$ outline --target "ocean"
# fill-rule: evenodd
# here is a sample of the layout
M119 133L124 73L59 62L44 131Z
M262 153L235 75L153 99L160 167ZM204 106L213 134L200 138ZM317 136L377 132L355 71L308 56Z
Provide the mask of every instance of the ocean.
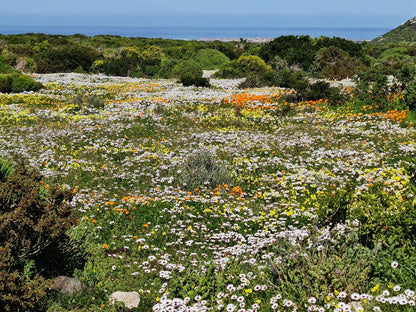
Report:
M103 35L114 35L126 37L134 37L157 38L170 39L193 40L234 39L275 38L284 35L308 35L312 37L319 37L323 36L332 37L339 37L347 39L360 40L371 40L391 30L387 28L307 28L261 27L257 28L235 27L150 27L128 26L42 26L0 25L0 34L14 34L37 33L66 35L81 34L88 36Z

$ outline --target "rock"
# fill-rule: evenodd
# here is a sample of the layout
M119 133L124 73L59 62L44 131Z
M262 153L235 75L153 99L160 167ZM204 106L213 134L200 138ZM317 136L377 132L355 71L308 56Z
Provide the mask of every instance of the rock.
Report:
M110 304L115 305L116 301L124 303L125 307L129 309L136 308L139 306L140 301L140 297L138 293L136 292L126 292L116 291L110 295Z
M64 276L58 276L54 281L51 287L52 289L56 289L60 290L63 294L69 294L69 295L82 292L86 287L83 283L79 281L74 278L72 278Z

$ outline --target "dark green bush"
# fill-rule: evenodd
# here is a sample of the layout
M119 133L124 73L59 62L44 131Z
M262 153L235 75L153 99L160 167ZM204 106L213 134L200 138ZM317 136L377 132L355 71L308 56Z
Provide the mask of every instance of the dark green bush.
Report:
M9 74L0 74L0 92L3 93L11 93L12 91L12 82L13 80L11 75Z
M291 36L283 36L276 38L272 41L263 45L262 46L259 52L259 56L269 64L271 64L276 56L278 56L288 62L289 65L295 65L299 66L303 69L308 71L313 68L315 58L318 52L323 48L327 48L331 46L342 50L351 57L356 58L361 58L363 55L363 50L361 45L345 39L336 37L332 38L322 37L317 39L313 39L309 36Z
M296 89L300 82L302 82L306 81L304 75L302 71L296 71L290 68L286 67L278 71L278 86L286 88L289 88Z
M76 267L82 264L81 252L75 248L65 233L75 222L75 217L69 203L72 196L71 192L58 187L47 187L42 181L42 177L38 172L28 169L21 163L0 182L0 304L3 311L38 311L42 309L42 301L47 293L48 283L46 279L61 275L67 275L72 273Z
M249 74L243 82L239 84L239 88L257 88L269 86L277 86L279 83L278 77L279 78L277 71L270 70L268 71L253 73Z
M203 73L201 66L193 60L189 60L181 63L175 67L175 72L180 81L185 86L190 86L192 85L204 87L208 87L209 83L208 79L202 77Z
M414 82L409 83L409 84L406 89L405 93L404 98L405 105L409 108L409 110L415 111L416 109L416 82L412 81Z
M404 88L415 78L416 74L416 68L415 64L411 63L412 64L406 64L402 67L396 72L395 76L403 87Z
M320 48L314 44L313 39L308 36L283 36L276 38L272 41L263 45L258 55L268 63L272 61L276 55L282 58L287 61L291 65L300 65L303 69L308 70L313 63L315 56L317 52Z
M343 100L342 96L341 96L339 88L331 87L329 83L324 81L318 81L314 83L308 83L304 85L298 84L295 88L298 94L302 100L311 101L309 100L315 101L321 99L326 99L333 104L340 104Z
M95 49L88 47L65 45L67 46L58 46L50 49L37 56L43 61L37 63L38 71L42 73L61 72L71 72L80 66L84 69L89 69L95 60L99 58L99 53Z

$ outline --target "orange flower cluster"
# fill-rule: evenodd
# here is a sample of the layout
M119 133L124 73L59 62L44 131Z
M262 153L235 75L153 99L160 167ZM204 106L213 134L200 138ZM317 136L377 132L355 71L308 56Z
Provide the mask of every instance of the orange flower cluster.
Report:
M400 110L394 109L396 110L392 110L385 112L387 113L379 113L379 114L382 118L389 119L393 121L398 122L402 121L406 119L408 110L398 111Z
M243 194L243 192L241 188L242 187L236 186L234 187L233 187L230 193L232 195L237 195L242 196Z
M244 93L242 94L234 94L225 98L223 102L226 104L234 105L233 106L250 110L257 109L262 109L260 110L269 109L276 109L276 107L272 104L278 102L282 95L275 93L277 94L266 95L250 94ZM263 105L259 105L259 102L263 104ZM264 104L269 104L265 106Z
M325 106L328 104L328 100L326 99L318 99L320 100L312 101L305 101L299 102L299 106L304 107L314 108L314 109L318 110L322 110L324 106Z

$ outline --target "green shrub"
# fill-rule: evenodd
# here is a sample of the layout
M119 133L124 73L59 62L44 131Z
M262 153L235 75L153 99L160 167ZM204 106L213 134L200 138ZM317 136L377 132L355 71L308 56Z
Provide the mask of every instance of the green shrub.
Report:
M278 86L286 88L290 88L295 89L299 84L299 82L303 82L306 81L304 77L304 75L302 71L296 71L290 68L286 67L278 71Z
M271 68L270 66L266 65L265 61L260 58L260 57L253 55L247 55L249 56L242 55L238 60L238 61L244 73L262 72L270 70Z
M293 240L286 238L279 240L273 247L274 258L270 259L269 270L271 281L275 286L276 293L280 293L282 297L299 303L307 303L310 297L316 297L318 306L323 306L325 302L325 294L333 294L341 290L347 293L357 292L364 293L368 290L371 277L371 267L378 252L378 248L371 250L359 244L359 238L356 231L342 226L345 230L334 229L323 238L319 233L312 233L307 239Z
M212 300L222 285L224 289L224 282L220 280L221 276L216 268L215 264L211 264L207 269L207 271L202 274L196 270L194 266L189 265L184 272L188 274L181 273L176 270L174 272L175 276L169 286L169 292L173 297L182 298L189 297L193 301L198 294L202 300Z
M268 43L263 44L258 55L268 63L272 61L276 55L277 55L287 61L289 65L300 65L303 69L308 70L312 64L319 47L314 44L313 39L309 36L281 36Z
M9 93L13 92L17 93L25 91L37 91L42 88L42 84L23 74L9 65L5 63L0 60L0 92L5 93Z
M42 309L42 301L47 293L48 283L45 279L60 275L67 275L72 273L76 267L82 265L82 257L78 258L81 254L65 233L75 222L75 217L69 203L72 196L71 192L58 187L52 187L44 186L41 175L37 172L29 170L22 164L15 168L14 172L5 177L0 183L0 304L5 311L38 311Z
M219 71L215 75L216 77L227 78L239 78L260 75L270 75L273 69L265 63L262 59L257 56L253 55L242 55L238 60L234 60L222 66Z
M17 73L12 75L12 86L11 84L12 89L11 91L15 93L19 93L25 91L35 91L35 92L42 88L43 86L42 84L34 80L28 76L23 74L17 74Z
M202 77L203 73L202 68L199 64L192 60L188 60L181 63L175 67L175 72L180 81L185 86L189 86L193 85L197 86L206 87L210 85L208 79Z
M405 105L410 109L408 110L416 111L416 82L412 81L414 82L410 82L406 89L405 93L404 98Z
M398 194L392 194L385 191L385 184L381 181L372 183L369 187L367 191L361 193L359 198L350 206L351 218L356 219L360 222L360 231L363 243L371 246L380 241L385 246L390 246L393 244L400 244L404 245L408 242L416 242L416 201L413 195L416 191L416 162L405 168L389 173L393 179L399 179L403 185L403 189ZM405 178L400 178L396 175L400 174Z
M214 75L214 77L225 78L239 78L244 77L244 73L243 73L240 65L237 60L235 60L223 65Z
M54 47L42 53L38 57L44 62L38 62L38 68L39 72L45 73L56 72L71 72L80 66L84 69L89 69L92 65L95 60L99 58L99 53L94 49L89 47L65 45L66 46L60 46Z
M160 68L158 74L159 77L164 78L171 78L173 75L174 69L177 64L178 66L178 62L172 59L165 59L161 61Z
M243 82L239 84L239 88L257 88L269 86L277 86L279 82L278 79L278 73L272 70L262 72L250 73Z
M8 74L17 73L19 72L10 65L4 62L0 59L0 74Z
M16 63L18 56L14 53L11 52L6 49L3 49L3 51L0 51L0 73L12 73L14 69L13 68L13 67ZM10 70L10 67L12 71L2 71L1 67L2 67L1 63L9 65L8 66Z
M226 64L230 62L230 59L221 52L217 50L211 49L201 49L203 50L199 50L194 59L197 63L199 63L202 68L208 70L212 70L217 69Z
M324 81L318 81L312 84L308 83L304 85L298 84L295 88L299 96L304 100L311 101L309 100L315 101L321 99L326 99L332 104L339 104L343 102L343 98L341 94L339 88L331 87L329 83Z
M350 57L348 53L339 48L332 46L321 49L317 54L315 60L315 64L318 71L324 76L328 78L335 79L343 79L348 77L352 77L356 73L357 61L351 57Z
M192 190L203 187L210 187L214 188L218 185L226 184L230 184L232 180L226 166L219 163L214 155L209 151L205 149L202 149L195 152L185 159L184 166L181 170L179 178L187 190Z
M399 81L400 83L404 88L415 78L416 74L416 68L415 64L411 63L412 64L406 64L397 71L395 75Z

